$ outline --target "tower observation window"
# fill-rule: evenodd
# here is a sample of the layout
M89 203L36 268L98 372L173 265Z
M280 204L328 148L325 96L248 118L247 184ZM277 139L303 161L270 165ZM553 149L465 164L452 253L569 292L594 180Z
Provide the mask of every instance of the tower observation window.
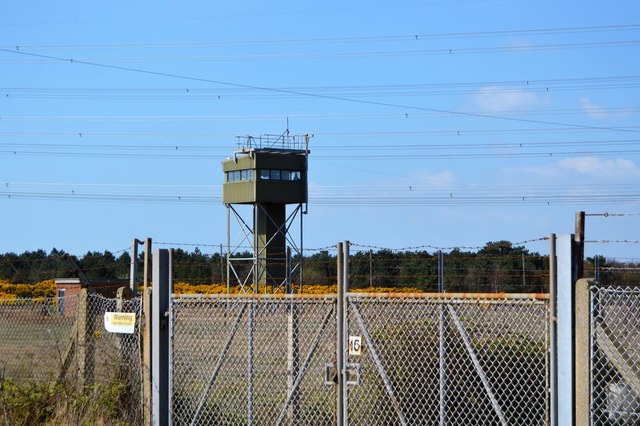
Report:
M227 182L248 181L253 180L253 169L242 170L232 171L226 172Z
M301 172L299 171L288 170L272 169L260 169L259 174L260 180L266 180L289 181L301 181Z
M261 180L290 181L301 181L301 171L273 169L261 169L255 175ZM243 170L230 171L226 172L226 181L229 182L252 181L254 178L254 169L245 169Z

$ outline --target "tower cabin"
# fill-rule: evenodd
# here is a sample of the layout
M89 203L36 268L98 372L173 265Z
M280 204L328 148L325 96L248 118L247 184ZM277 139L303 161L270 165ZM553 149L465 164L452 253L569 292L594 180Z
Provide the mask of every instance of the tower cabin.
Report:
M287 205L295 204L299 205L306 204L308 199L307 182L307 164L308 150L294 147L273 148L258 144L258 146L244 146L221 164L224 174L222 201L229 209L234 205L253 205L253 225L254 277L254 284L280 286L287 277L286 265L287 225Z

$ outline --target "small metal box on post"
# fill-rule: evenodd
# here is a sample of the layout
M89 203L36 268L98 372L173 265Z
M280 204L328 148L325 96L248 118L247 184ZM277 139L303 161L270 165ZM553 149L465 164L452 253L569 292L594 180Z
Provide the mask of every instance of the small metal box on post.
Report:
M224 175L222 201L227 208L227 285L229 289L234 278L242 293L257 293L260 285L272 292L291 288L291 277L296 273L302 281L302 215L306 213L306 206L308 199L307 179L309 135L293 136L287 132L279 136L264 135L259 137L246 136L234 154L222 163ZM240 231L238 240L232 245L231 240L231 216L235 218ZM292 263L288 261L287 248L292 250ZM299 231L293 226L299 221ZM252 247L248 256L246 246ZM288 211L289 204L295 207Z

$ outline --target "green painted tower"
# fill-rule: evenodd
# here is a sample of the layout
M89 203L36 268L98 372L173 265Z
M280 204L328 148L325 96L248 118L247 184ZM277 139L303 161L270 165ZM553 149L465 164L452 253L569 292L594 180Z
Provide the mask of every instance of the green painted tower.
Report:
M307 172L309 151L308 146L309 139L308 135L296 136L286 134L279 136L246 137L240 147L221 164L224 174L222 201L227 208L227 285L239 285L244 292L257 292L259 287L263 285L273 291L290 291L293 274L299 275L302 280L302 216L306 211L308 196ZM236 219L239 230L239 238L232 243L231 217ZM300 226L295 237L292 233L295 222L299 222Z

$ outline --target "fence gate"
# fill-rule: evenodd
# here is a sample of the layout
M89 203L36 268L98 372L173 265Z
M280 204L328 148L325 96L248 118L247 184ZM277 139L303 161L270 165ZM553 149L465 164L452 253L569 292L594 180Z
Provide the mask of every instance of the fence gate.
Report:
M344 354L347 384L343 398L338 387L337 352L338 303L336 295L172 297L170 313L171 349L171 422L176 425L273 424L327 425L336 424L338 406L343 405L348 424L542 425L548 423L548 307L545 295L487 295L483 298L466 295L371 295L347 293L345 297Z
M593 283L590 288L591 302L591 401L590 408L592 425L640 425L640 287L604 287Z
M171 422L176 425L331 424L335 422L336 388L327 382L326 365L336 361L336 296L262 296L173 297L171 303L171 380Z
M424 424L441 425L541 425L548 423L548 307L545 295L538 295L539 300L528 295L489 295L485 297L468 295L361 295L349 292L347 306L349 350L347 365L350 379L347 402L348 422L353 425L389 424L408 425Z

